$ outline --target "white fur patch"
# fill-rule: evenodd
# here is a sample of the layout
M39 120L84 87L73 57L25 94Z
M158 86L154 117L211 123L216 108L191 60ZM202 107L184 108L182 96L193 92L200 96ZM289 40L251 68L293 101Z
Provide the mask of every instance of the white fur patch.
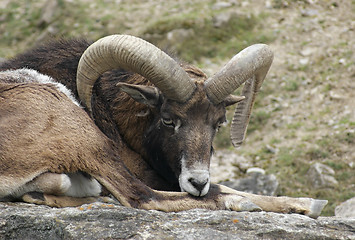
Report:
M178 131L181 125L181 121L179 119L176 121L176 125L174 129L175 133L178 133Z
M189 168L187 168L186 164L186 160L184 156L181 159L181 173L179 177L179 186L180 184L181 191L190 193L191 195L198 196L203 196L207 194L209 190L210 186L210 175L208 167L198 163L193 166ZM196 181L201 182L205 182L207 181L206 185L203 187L202 191L199 190L192 184L191 179L193 179Z
M60 182L60 188L63 193L65 193L70 189L71 185L71 181L70 177L66 174L60 174L61 179Z
M52 78L49 76L40 73L36 71L36 70L23 68L23 69L12 70L8 70L1 72L0 71L0 76L2 75L6 77L10 77L13 81L13 83L34 83L49 84L54 85L57 89L59 91L63 93L75 104L80 107L81 107L79 103L75 98L72 93L67 87L62 84L57 82Z
M101 185L93 178L89 178L85 176L81 173L67 173L66 175L69 177L70 181L70 185L66 192L64 192L64 195L74 197L90 197L99 196L101 192Z

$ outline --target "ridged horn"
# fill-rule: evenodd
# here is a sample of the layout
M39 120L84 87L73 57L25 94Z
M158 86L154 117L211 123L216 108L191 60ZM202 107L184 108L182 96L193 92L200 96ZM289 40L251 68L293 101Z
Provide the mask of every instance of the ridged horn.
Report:
M167 98L175 101L182 102L186 101L192 94L196 86L189 77L187 73L180 67L178 63L165 53L158 48L142 39L128 35L112 35L100 39L88 47L80 59L77 72L77 88L80 99L91 112L91 98L93 85L100 75L109 70L120 68L125 70L134 72L139 74L150 80Z
M234 146L239 147L242 143L245 137L246 130L248 125L252 108L254 104L256 95L259 90L264 79L273 61L273 53L267 45L263 44L255 44L243 50L232 58L221 70L211 77L205 82L205 87L208 97L213 103L217 104L223 101L226 97L237 89L241 85L245 83L242 93L245 98L236 108L231 127L231 139Z

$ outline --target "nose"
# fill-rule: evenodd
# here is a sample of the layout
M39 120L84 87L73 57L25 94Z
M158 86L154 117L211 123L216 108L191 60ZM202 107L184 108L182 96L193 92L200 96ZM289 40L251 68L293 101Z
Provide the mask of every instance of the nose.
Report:
M195 189L199 191L199 192L203 192L202 191L208 182L208 178L203 179L189 178L188 180L191 184L191 185L195 187Z
M207 194L209 190L210 182L209 171L205 170L183 170L179 177L179 184L182 191L187 192L194 196L201 197Z

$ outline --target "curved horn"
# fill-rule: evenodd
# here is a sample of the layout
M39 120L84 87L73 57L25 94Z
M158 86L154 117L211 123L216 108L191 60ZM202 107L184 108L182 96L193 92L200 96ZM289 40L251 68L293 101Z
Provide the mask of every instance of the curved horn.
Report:
M153 45L139 38L127 35L112 35L100 39L88 47L80 59L77 74L77 86L79 97L91 112L91 98L93 85L100 75L109 70L115 69L119 68L137 73L147 78L168 98L179 102L183 102L189 98L193 92L196 86L190 79L188 75L179 65L179 64L165 53Z
M239 103L235 111L231 128L231 139L234 146L239 147L242 143L245 137L246 130L249 122L250 115L255 99L256 95L259 90L264 79L270 67L273 60L273 53L267 45L263 44L255 44L245 49L236 55L217 73L206 81L205 84L206 91L209 98L213 103L217 104L223 101L226 97L237 89L241 84L245 83L242 93L246 99Z

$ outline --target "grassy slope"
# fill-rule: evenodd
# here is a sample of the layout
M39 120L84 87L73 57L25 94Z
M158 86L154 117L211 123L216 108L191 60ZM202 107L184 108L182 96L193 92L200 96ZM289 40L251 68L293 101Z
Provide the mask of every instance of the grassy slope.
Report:
M354 153L352 149L355 143L354 84L354 31L355 25L351 20L354 13L354 2L314 1L313 5L305 1L269 1L273 7L266 8L263 0L246 1L226 8L215 9L215 1L208 0L178 1L173 0L163 1L88 1L84 0L76 1L58 0L56 10L49 23L42 22L44 1L36 1L0 0L1 13L0 18L0 57L8 58L50 37L72 37L85 36L92 39L115 33L126 33L141 36L163 47L170 47L185 60L193 62L212 73L243 47L256 42L267 42L274 48L275 54L274 64L259 96L253 115L245 146L237 151L253 161L255 166L263 167L267 172L276 174L280 182L280 194L292 196L306 196L329 199L330 203L326 209L325 214L332 215L336 205L355 195ZM312 189L306 176L308 167L315 162L321 162L333 168L339 186L321 189ZM166 34L175 29L189 29L193 34L177 42L167 42ZM221 13L226 14L231 12L236 12L232 21L217 28L213 27L214 20ZM220 148L231 148L228 138L228 128L224 128L216 139L216 145Z

